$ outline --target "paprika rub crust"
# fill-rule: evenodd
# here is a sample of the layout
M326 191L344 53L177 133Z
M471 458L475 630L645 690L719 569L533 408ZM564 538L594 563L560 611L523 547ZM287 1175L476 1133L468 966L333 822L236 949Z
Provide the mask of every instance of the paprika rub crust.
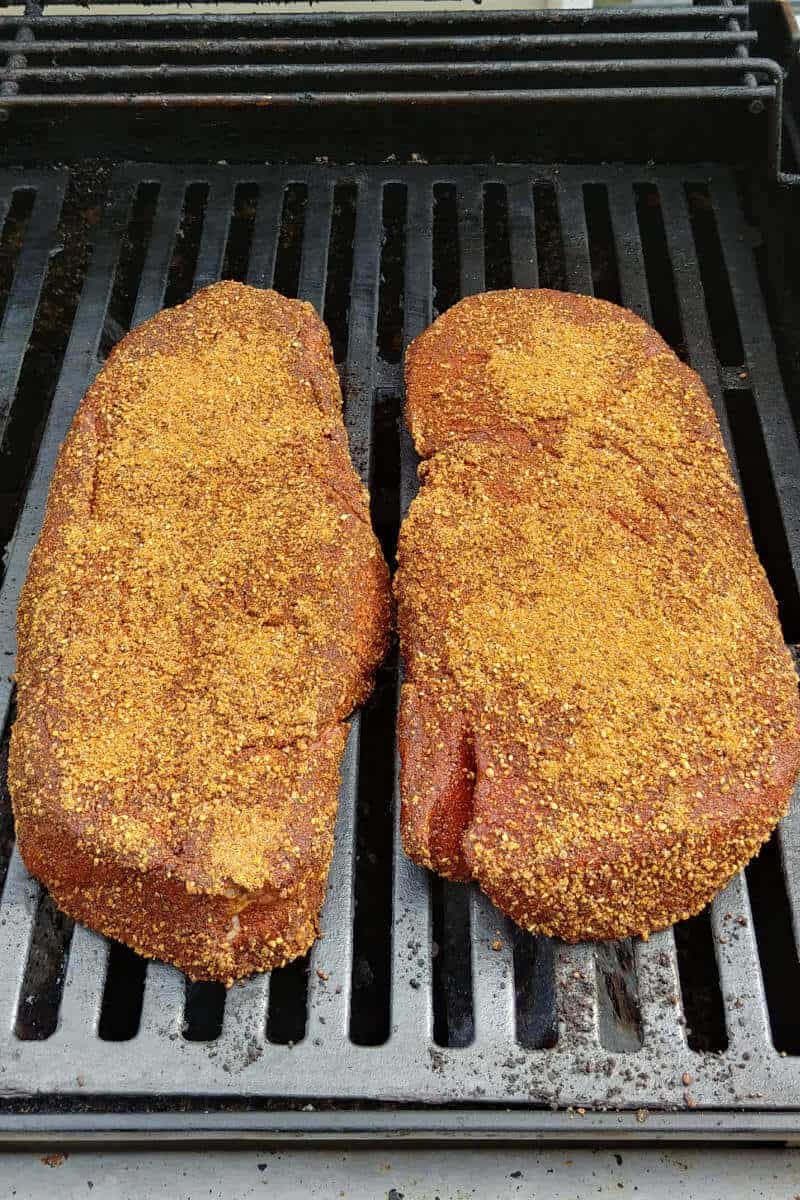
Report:
M751 858L786 811L800 763L800 711L795 671L778 622L775 602L756 554L710 401L701 381L642 320L617 306L580 295L514 290L473 296L454 306L414 342L406 357L407 417L419 454L422 485L401 531L396 589L405 673L399 722L403 841L411 858L451 879L475 879L496 904L527 929L571 941L643 935L696 913Z
M310 305L228 281L201 291L185 304L157 315L122 340L83 400L59 455L40 542L34 552L19 609L18 712L11 743L9 778L21 856L66 913L148 955L170 961L194 978L224 981L278 966L305 952L316 936L331 855L347 716L366 696L386 644L390 610L387 570L370 525L367 496L352 467L341 412L341 394L326 329Z

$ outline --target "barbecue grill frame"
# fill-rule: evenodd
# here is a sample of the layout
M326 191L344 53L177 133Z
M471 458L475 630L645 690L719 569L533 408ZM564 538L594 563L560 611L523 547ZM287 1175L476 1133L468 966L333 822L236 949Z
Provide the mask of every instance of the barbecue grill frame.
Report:
M261 185L269 211L277 215L276 199L290 182L305 181L311 189L309 203L312 208L330 203L334 181L356 180L367 203L366 211L356 208L356 222L362 221L356 239L354 268L357 297L351 316L350 336L354 342L348 392L358 400L384 387L399 387L399 364L378 364L368 354L373 341L378 265L375 253L380 225L375 217L382 188L395 182L407 184L409 212L431 212L433 184L451 179L457 184L461 199L461 291L477 290L483 285L479 197L485 184L497 180L512 189L530 188L534 178L557 183L563 230L569 234L563 247L568 283L574 290L591 290L591 278L582 212L582 188L585 183L601 183L611 188L618 216L627 190L635 179L656 184L670 199L667 215L683 212L682 186L685 181L710 182L713 194L724 193L729 225L724 240L724 250L733 255L731 270L736 272L735 286L739 291L753 288L752 256L745 225L736 225L736 201L730 176L716 167L697 165L653 169L620 167L552 168L537 166L482 168L414 167L354 168L226 168L174 169L134 165L120 169L112 186L111 222L99 232L85 292L94 288L102 306L98 312L89 293L87 311L76 316L77 358L68 352L65 368L70 401L64 406L64 398L54 406L55 433L45 441L45 458L52 455L74 404L84 389L83 379L94 372L94 350L102 325L103 301L111 286L110 274L127 209L125 200L140 182L161 179L166 187L165 200L172 224L163 229L156 223L144 270L144 293L139 296L134 323L159 307L166 280L166 267L185 188L193 179L208 179L212 197L232 196L236 182L254 180ZM343 1106L332 1112L282 1112L281 1095L289 1097L285 1086L258 1089L262 1101L269 1100L268 1112L224 1112L224 1095L235 1101L237 1094L234 1080L220 1095L220 1110L212 1114L163 1112L129 1113L122 1118L92 1111L62 1115L38 1113L0 1113L0 1137L13 1139L21 1136L70 1138L88 1133L115 1139L142 1136L146 1130L164 1137L205 1138L215 1129L220 1137L265 1134L276 1137L340 1137L405 1135L429 1136L425 1130L438 1129L442 1135L473 1137L499 1136L520 1137L523 1129L528 1137L589 1136L589 1131L615 1137L641 1136L654 1137L720 1136L785 1138L800 1127L800 1113L785 1112L773 1096L774 1109L734 1113L719 1111L660 1113L659 1121L636 1107L625 1113L581 1112L576 1108L569 1114L528 1107L524 1113L503 1110L501 1096L491 1095L495 1105L483 1111L472 1109L445 1110L434 1108L369 1108L356 1113ZM750 327L741 330L748 356L749 380L743 381L730 369L717 370L705 321L701 292L692 292L692 277L696 270L688 230L677 222L670 233L676 240L672 258L683 265L676 281L684 311L684 323L691 359L704 372L713 397L719 405L722 387L753 387L759 404L769 406L771 396L780 394L780 384L769 341L764 341L766 318L756 307ZM105 1071L106 1080L113 1077L115 1046L97 1042L93 1034L102 988L102 940L83 930L77 934L75 970L69 965L61 1009L67 1037L77 1038L75 1060L80 1061L86 1079L71 1088L74 1105L92 1095L101 1106L107 1086L93 1071L108 1056L112 1072ZM734 991L744 1008L727 1013L730 1020L745 1022L745 1040L762 1031L757 1054L768 1054L764 1036L766 1013L759 990L757 958L753 958L752 932L747 932L740 961L720 948L720 965L727 973L724 984L727 993ZM495 956L482 939L498 922L497 914L476 895L473 906L473 959L484 1003L494 994L503 997L498 1018L502 1027L509 984L507 955ZM12 547L0 611L3 628L0 651L12 651L14 641L8 642L11 615L27 549L36 533L47 474L46 465L43 477L31 484L32 512L28 506L20 521L17 543ZM416 264L406 294L406 336L411 336L430 321L432 294L425 281L432 243L424 220L407 250L409 266ZM334 907L325 920L327 939L318 946L312 966L312 983L315 962L326 965L341 958L339 938L348 936L347 893L349 831L340 842L344 856L333 868ZM650 311L635 239L624 237L632 231L623 224L618 231L619 268L624 300L647 316ZM63 1027L53 1041L16 1043L17 1064L6 1068L8 1091L18 1093L26 1078L25 1062L43 1064L39 1079L56 1078L57 1047L64 1034ZM211 203L212 219L201 241L194 286L205 284L218 275L226 233L225 214ZM581 1011L569 1015L563 1041L555 1051L533 1052L543 1054L542 1063L551 1055L572 1056L572 1065L564 1067L565 1077L573 1074L586 1051L586 1032L592 1042L592 1027L598 1016L588 1011L589 1029L585 1029ZM680 1060L679 1012L666 1013L659 1033L657 1008L647 1009L646 996L642 1013L645 1022L655 1020L656 1037L666 1037L673 1076L686 1069L698 1074L699 1057ZM418 932L421 915L418 905L411 905L411 925L398 921L394 966L404 973L392 986L395 990L413 975L421 976L422 987L412 995L427 997L430 984L425 972L402 951L409 929ZM324 292L326 249L318 237L300 269L300 291L321 305ZM364 475L369 474L369 450L364 440L365 412L356 405L345 412L357 464ZM770 449L779 493L791 509L793 481L791 475L780 477L782 434L772 418ZM724 935L726 910L741 914L748 920L747 897L736 883L730 893L716 902L716 930ZM518 223L526 208L516 205L514 233L519 283L533 283L534 261L519 250L525 243L525 231ZM0 983L4 1012L15 1011L14 989L22 982L20 972L25 960L24 946ZM168 1062L171 1043L166 1041L159 1052L160 1034L152 1019L163 1001L159 992L149 1002L149 1018L143 1018L150 1055L161 1053ZM670 935L660 936L638 951L644 971L657 969L658 957L663 951L670 957ZM345 793L342 809L346 832L352 819L352 767L355 750L352 744L345 768ZM407 503L414 486L414 461L406 439L403 461L403 504ZM177 973L155 966L156 985L174 997ZM780 1060L773 1050L771 1060L785 1075L800 1081L800 1059ZM797 810L784 827L783 844L788 853L796 853ZM124 1090L117 1091L113 1104L140 1103L134 1079L128 1078ZM429 1022L422 1007L400 1015L407 1030L414 1028L419 1039L419 1022ZM34 895L17 867L12 866L11 883L29 897L25 904L34 905ZM418 871L398 853L394 867L401 872L400 888ZM564 951L562 969L585 964L585 951ZM721 1102L714 1098L714 1082L707 1080L697 1093L701 1103ZM29 173L6 175L5 185L20 187L34 179ZM326 1012L325 984L314 983L323 1016ZM677 1106L686 1100L679 1086L664 1103ZM177 1028L173 998L173 1009L162 1014L173 1034ZM325 1097L308 1092L306 1098L317 1104L336 1100L332 1093ZM297 1060L314 1056L309 1045L291 1052ZM377 1064L382 1051L377 1047L360 1051ZM6 679L0 683L0 693L6 704L10 698L10 684ZM40 239L35 249L44 263L49 245ZM546 1103L557 1101L557 1088L539 1098ZM208 1082L200 1089L210 1105L214 1103ZM41 173L39 183L49 182L52 194L53 174ZM58 195L49 195L51 213L58 209ZM442 1051L454 1058L461 1054L466 1063L470 1052ZM20 1097L17 1107L22 1109L37 1102ZM791 543L796 562L800 547L796 536ZM169 1099L163 1092L151 1091L163 1105ZM568 1098L580 1105L581 1092L573 1091ZM497 1036L491 1020L483 1035ZM14 1041L4 1040L7 1055L14 1050ZM713 1056L706 1065L713 1073L714 1063L724 1061ZM63 1074L55 1090L65 1096ZM524 1096L518 1093L507 1098L523 1104ZM31 315L35 304L30 297L26 308ZM454 1102L458 1098L451 1086L447 1094ZM341 1020L342 1003L333 1005ZM128 1042L128 1057L138 1049ZM724 409L718 407L725 432ZM728 1035L735 1039L736 1029L731 1025ZM0 933L8 945L9 931ZM351 1097L366 1094L356 1088ZM792 893L797 908L797 887ZM287 1049L278 1047L286 1060ZM428 1097L436 1100L436 1088Z
M378 160L390 153L431 155L432 147L446 145L450 159L468 158L479 142L481 158L562 160L573 142L584 140L598 159L644 161L649 157L742 161L760 156L770 177L791 185L798 180L782 167L783 55L790 56L788 29L775 39L774 58L755 55L748 6L731 2L713 6L549 12L371 13L214 15L60 16L29 0L26 15L0 18L0 120L6 120L6 144L13 159L32 160L44 135L61 158L82 154L83 114L92 111L94 153L128 154L118 121L120 108L133 115L131 147L148 145L147 157L202 159L212 142L220 155L282 159L281 149L297 144L299 160L315 154L305 131L312 110L317 144L338 160ZM147 38L129 36L134 29L155 39L171 36L173 48L149 64L107 65L108 54L142 55ZM49 47L71 43L89 62L49 64L54 51L37 49L38 41ZM509 129L501 114L536 113L536 121L522 130L518 118ZM271 62L246 63L245 46L261 46ZM404 55L394 46L383 63L374 58L391 38L407 43ZM431 37L438 40L444 61L426 61ZM302 47L285 62L287 44ZM502 61L497 46L505 46L510 58ZM581 59L573 58L576 46L586 46ZM683 45L707 57L681 53Z
M530 1105L508 1109L498 1097L491 1103L463 1106L456 1096L448 1107L408 1102L354 1105L353 1097L338 1104L333 1096L306 1095L295 1100L285 1092L242 1100L232 1087L215 1099L207 1090L196 1096L192 1111L174 1111L170 1098L153 1092L144 1097L129 1086L110 1097L90 1081L88 1089L79 1084L72 1088L70 1112L56 1111L60 1099L43 1093L34 1096L19 1094L17 1082L0 1100L0 1141L4 1144L65 1144L96 1142L231 1142L265 1138L290 1141L301 1138L322 1141L373 1139L431 1141L446 1139L569 1140L695 1140L716 1139L800 1141L800 1085L797 1089L797 1108L791 1109L777 1102L774 1107L739 1109L684 1109L654 1111L643 1106L614 1112L573 1107L556 1111ZM372 217L362 215L362 246L354 261L354 288L359 290L363 303L355 305L350 335L366 347L376 307L377 271L374 255L380 219L374 225L376 194L391 182L451 181L468 194L478 196L484 183L499 179L521 187L527 177L560 182L564 226L572 233L564 247L569 286L574 290L591 289L591 271L586 259L586 230L579 212L579 198L583 183L596 183L617 188L616 197L635 179L671 188L673 210L684 182L710 180L725 193L729 224L724 240L739 294L753 287L758 291L746 226L739 223L732 177L717 164L683 164L661 168L574 166L556 168L527 163L514 167L414 166L310 168L306 166L270 168L241 166L215 168L186 166L174 169L139 164L119 169L111 193L119 197L121 186L151 178L172 181L174 211L180 212L181 188L193 180L209 180L212 197L232 196L234 183L252 180L273 181L304 181L315 185L323 178L339 182L355 180L370 198ZM709 333L702 289L698 282L688 227L672 229L671 257L675 268L682 264L683 273L678 287L692 362L704 375L723 418L720 399L723 388L752 387L761 410L769 407L771 394L783 394L765 311L742 334L746 347L750 377L744 384L731 369L718 370ZM78 934L78 972L74 975L68 968L65 1011L76 1036L92 1036L99 1003L96 973L83 976L81 965L100 963L99 939L88 933ZM754 1026L765 1035L768 1021L758 978L754 983L741 968L754 963L751 928L744 940L751 944L738 968L724 949L718 952L728 974L724 985L744 989L744 1018L748 1038ZM634 239L626 238L624 224L615 240L624 301L648 316L647 290L641 271L641 253ZM79 328L80 307L65 365L77 397L96 367L91 341L98 332L91 318ZM400 367L377 362L373 349L371 360L355 355L351 365L356 371L349 381L355 391L399 390ZM462 202L461 291L465 293L482 285L482 267L479 249L480 226L470 222ZM225 216L216 213L202 244L195 288L219 275ZM777 490L790 524L794 519L794 480L782 457L780 430L773 429L767 449ZM163 287L170 242L162 237L154 255L151 247L145 269L157 272L146 287L147 297L138 301L135 320L144 319L158 305L158 289ZM5 319L17 321L21 337L32 322L44 276L43 265L28 280L15 283L15 288L28 294L17 310L10 303ZM431 320L431 290L414 285L406 291L406 335L411 336ZM4 171L0 191L32 185L43 193L48 185L64 187L67 174L25 170L18 174ZM309 258L300 290L320 308L325 284L325 247L316 246L322 260ZM489 979L477 981L487 996L497 985L504 1004L508 1002L508 984L495 969L503 960L474 945L476 969L490 968ZM16 100L6 85L16 82L6 76L1 103L8 99L9 133L16 127L19 136L34 127L28 120L41 115ZM786 864L800 856L800 816L796 802L792 817L785 822L779 837ZM14 589L5 588L0 599L0 653L13 652L13 640L8 642L9 618L14 605ZM715 930L724 933L723 914L726 903L739 913L747 913L747 893L735 882L729 899L716 901ZM405 509L414 486L413 455L406 433L402 454L401 501ZM350 434L356 445L356 464L365 476L369 471L369 451L363 438L365 423L363 417L353 425L351 411ZM347 795L359 738L358 721L345 764L345 843L352 834ZM566 1029L564 1042L552 1054L568 1054L571 1037L574 1072L583 1048L580 1013L576 1028ZM486 903L477 897L472 903L472 921L476 936L498 920ZM743 109L735 107L744 99L753 100L752 86L744 82L745 98L732 90L719 98L730 121ZM790 895L796 943L800 945L800 879L796 878ZM18 355L13 366L0 364L0 376L11 388L22 361ZM759 59L770 64L766 70L777 91L783 75L777 59ZM20 520L23 540L35 536L38 513ZM99 297L112 286L110 277L104 279L94 263L94 288ZM791 528L790 548L796 572L800 565L800 550L796 528ZM28 1057L38 1045L41 1059L47 1059L48 1042L17 1044ZM531 260L521 263L522 274L515 282L529 285L534 281ZM642 961L652 967L661 942L657 939L642 954ZM401 889L417 870L400 857ZM0 1008L8 1009L9 980L0 980ZM742 38L742 63L724 69L746 73L744 61L749 43ZM313 19L344 28L354 17ZM791 1079L800 1067L800 1057L781 1067ZM774 145L766 174L776 174L779 161ZM424 271L431 240L416 249ZM21 552L11 549L9 574L20 566ZM423 14L419 27L442 22L443 16ZM638 98L647 108L664 98L651 93ZM172 20L193 28L194 18L157 18L163 25ZM169 970L155 968L152 974L160 976L170 994ZM331 872L334 884L337 870L351 870L346 855ZM675 1050L674 1032L665 1026L660 1032L667 1036L667 1047ZM363 235L366 230L372 242L373 258L364 252ZM0 686L0 700L8 702L11 695L6 680ZM675 1106L686 1102L678 1090L667 1103ZM52 236L50 244L39 243L37 253L46 255L53 247ZM754 125L764 131L763 114L753 113ZM52 216L59 204L56 192L48 200ZM572 92L555 102L570 105L576 100ZM750 160L752 174L763 173L763 165ZM575 961L568 952L565 963L584 962L579 948ZM427 200L417 214L430 212L430 187ZM2 1032L2 1045L13 1050L13 1042ZM278 17L269 20L288 22L295 29L294 18ZM725 14L740 14L742 10L723 6ZM107 1054L115 1054L115 1043L105 1043ZM341 890L334 906L341 918ZM210 1111L198 1111L205 1095ZM556 1103L553 1093L538 1103ZM250 1103L248 1111L237 1110L239 1103ZM614 89L600 89L607 100ZM15 867L17 883L24 889L24 883ZM520 246L520 229L511 232ZM368 1053L379 1055L382 1048L374 1046ZM714 93L707 87L702 94L711 99ZM768 1035L758 1047L760 1053L768 1043ZM408 982L411 964L400 982ZM525 1104L521 1096L513 1096L515 1104ZM500 119L498 106L490 124ZM8 417L8 411L0 412L0 423ZM332 930L335 913L325 925ZM495 104L508 102L507 92ZM423 972L423 994L429 984ZM336 948L336 932L328 947ZM598 1018L589 1013L590 1026ZM674 18L675 9L663 10ZM111 18L100 17L96 20L107 23ZM415 193L409 188L409 204ZM762 193L775 198L776 191ZM64 430L56 427L56 439ZM709 13L707 8L692 13ZM669 956L669 936L665 942ZM754 64L748 57L747 69Z

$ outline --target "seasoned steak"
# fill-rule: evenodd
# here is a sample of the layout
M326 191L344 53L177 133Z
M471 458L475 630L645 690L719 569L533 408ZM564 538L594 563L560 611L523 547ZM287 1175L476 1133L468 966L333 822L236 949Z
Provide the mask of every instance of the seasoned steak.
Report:
M800 764L800 709L794 669L778 623L775 602L755 551L709 398L700 380L643 320L614 305L582 296L540 290L487 293L466 299L441 316L410 348L406 359L407 418L420 455L422 487L402 528L396 586L405 674L400 716L402 834L410 857L452 879L475 879L496 904L527 929L572 940L645 935L697 912L751 858L785 812Z
M350 463L338 382L326 329L310 305L234 283L220 283L145 323L121 341L80 405L54 474L42 534L32 558L19 609L18 714L12 737L9 774L19 845L24 861L68 914L146 954L173 962L191 976L225 981L279 965L305 952L315 937L330 862L347 717L369 692L372 673L385 649L389 619L388 573L370 525L367 496Z

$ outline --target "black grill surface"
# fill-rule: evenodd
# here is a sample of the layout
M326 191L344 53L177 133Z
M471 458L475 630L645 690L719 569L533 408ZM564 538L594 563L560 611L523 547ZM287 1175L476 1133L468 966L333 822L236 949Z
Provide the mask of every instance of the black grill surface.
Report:
M419 1105L456 1105L459 1128L539 1136L557 1120L578 1137L600 1127L666 1132L703 1128L756 1135L796 1128L800 1106L800 813L796 807L761 856L699 917L644 941L571 947L521 934L476 890L435 880L406 860L398 844L394 732L398 660L393 653L380 675L375 695L355 721L345 757L334 861L320 940L305 961L225 990L187 982L176 970L136 956L60 916L25 871L14 847L7 804L0 828L0 865L5 875L0 924L0 1132L98 1128L98 1112L114 1111L165 1129L179 1109L198 1127L275 1130L293 1108L292 1129L333 1133L439 1131L454 1119ZM4 476L0 513L9 543L0 602L1 689L7 727L13 717L14 614L28 556L37 537L56 453L86 386L115 342L132 326L214 280L228 276L309 299L329 323L342 379L353 460L371 490L373 519L388 559L394 554L398 525L416 487L415 457L401 419L403 346L461 295L505 286L553 286L618 300L651 321L705 378L748 504L754 537L776 591L787 642L800 641L800 450L757 272L758 231L746 222L732 175L717 167L435 167L429 166L232 168L124 167L108 178L53 172L0 173L0 389Z

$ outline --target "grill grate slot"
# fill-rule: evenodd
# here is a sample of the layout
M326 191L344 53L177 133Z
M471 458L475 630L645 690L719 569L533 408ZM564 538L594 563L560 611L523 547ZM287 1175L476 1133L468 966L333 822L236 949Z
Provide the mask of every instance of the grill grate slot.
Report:
M521 1046L530 1049L549 1049L556 1045L557 1037L557 1023L553 947L553 943L547 939L534 937L515 927L512 934L513 942L516 1013L516 1038Z
M35 924L22 983L22 989L15 1028L16 1036L23 1040L47 1040L57 1028L66 965L74 923L61 913L47 893L40 893L35 918Z
M782 1053L800 1055L800 1015L796 1001L800 991L800 962L793 934L777 840L773 837L746 869L746 875L774 1045Z
M397 654L393 649L386 663L377 676L373 698L361 716L361 750L359 764L359 787L356 819L357 837L354 892L354 924L350 1037L357 1045L379 1045L387 1041L390 1031L391 948L390 933L392 918L391 874L386 868L391 856L392 834L391 807L396 699Z
M536 242L538 257L538 286L559 290L564 290L566 286L563 235L556 198L555 187L552 183L538 180L533 184Z
M393 791L392 907L393 913L392 931L391 1006L392 1038L401 1056L412 1054L419 1038L429 1045L434 1035L433 973L434 949L430 877L407 858L402 850L399 825L399 760L395 749L395 777ZM430 180L423 177L416 186L409 186L407 197L407 217L404 270L404 339L406 346L428 326L433 318L434 265L434 199ZM407 426L402 420L399 424L400 461L399 497L401 517L405 516L416 490L416 456ZM434 1072L441 1060L429 1051Z
M221 1033L225 1006L225 989L221 984L202 982L187 983L183 1033L186 1039L192 1041L215 1041Z
M335 360L338 366L345 359L347 349L353 243L355 231L356 187L352 184L337 185L334 191L328 274L323 317L330 331Z
M0 895L7 874L14 847L14 834L13 817L7 779L10 730L15 714L12 710L0 744Z
M2 1085L68 1096L237 1097L239 1102L292 1097L512 1103L749 1108L796 1104L798 1031L785 981L798 962L790 922L800 900L781 863L794 855L789 822L757 863L702 916L644 942L567 948L513 929L474 889L430 879L399 850L393 744L398 665L392 655L382 670L374 698L354 723L344 764L336 856L323 922L325 936L304 961L231 989L187 984L178 973L66 923L54 939L37 917L48 905L12 853L0 912ZM68 252L74 278L85 283L60 314L63 345L47 369L58 384L11 552L0 604L0 653L13 660L12 615L58 445L96 363L129 327L219 276L243 279L310 299L330 321L345 393L345 417L355 463L370 487L373 520L388 558L393 559L399 520L416 488L414 451L400 417L403 345L462 295L490 286L562 286L606 296L649 315L702 373L727 420L756 539L779 596L786 637L796 638L793 495L800 477L800 451L786 436L788 412L750 250L731 178L702 169L578 168L228 168L124 168L112 179L110 204ZM0 214L23 189L33 204L8 274L9 303L0 334L0 355L22 364L39 328L47 334L61 203L76 187L60 175L45 204L43 180L0 175ZM17 337L7 320L14 294L27 298ZM10 408L9 432L23 407L21 385ZM7 710L12 683L0 677ZM739 342L724 330L733 314Z
M200 242L209 190L208 183L193 183L186 190L180 224L173 249L167 277L167 285L164 298L164 307L170 307L185 301L191 293L200 249Z
M471 977L473 1036L478 1046L494 1040L507 1045L514 1039L514 1024L513 942L509 923L477 889L471 889L469 896L470 973ZM467 296L482 291L486 285L486 242L484 192L479 182L470 180L460 187L457 193L461 296ZM490 256L488 260L490 272L496 269L497 263Z
M767 452L752 392L738 389L724 394L730 429L743 491L747 503L750 526L756 548L778 602L779 614L787 643L796 643L800 638L800 597L797 580L792 571L785 530L782 522L779 503L769 468Z
M404 305L403 264L405 249L406 205L406 189L404 185L389 183L384 189L384 202L383 215L384 231L381 255L381 282L378 321L378 348L381 358L388 363L400 363L403 351Z
M466 889L442 879L434 878L430 882L432 913L433 1036L437 1045L444 1047L462 1047L470 1045L473 1040L475 1029L472 1005L472 967L470 955L470 897ZM413 973L413 956L419 950L409 941L409 960ZM420 979L412 973L409 983L412 988L420 988Z
M621 303L621 291L619 274L614 247L611 217L607 190L603 185L589 184L583 188L588 234L594 296L616 303Z
M455 185L447 184L436 184L433 190L434 203L433 212L433 316L439 315L456 303L460 296L459 271L457 192Z
M349 1037L356 1045L377 1046L387 1041L391 1031L391 965L392 879L387 864L391 861L394 737L397 703L397 652L394 646L376 677L374 695L362 713L356 820L356 837L353 892L353 948ZM361 315L368 317L368 325L353 326L354 337L368 338L371 322L376 321L375 346L383 362L397 362L402 348L403 320L403 262L406 191L402 185L386 184L380 198L371 194L369 214L374 218L381 203L380 230L373 221L363 222L359 232L368 234L367 245L373 247L380 240L379 257L358 256L353 292L368 302ZM369 462L369 476L372 522L387 561L394 565L399 524L399 459L398 426L401 404L395 390L377 389L374 394ZM374 388L372 374L377 365L373 355L368 355L367 371L347 378L347 414L352 448L361 450L357 459L364 468L364 447L357 447L360 422L356 422L351 389ZM377 311L375 305L374 262L379 261Z
M710 330L720 364L736 368L736 378L740 375L745 356L738 325L738 319L731 292L708 187L702 184L685 185L691 227L707 306Z
M667 243L660 197L657 187L651 184L635 185L636 207L639 229L644 250L644 268L650 299L652 323L665 340L682 359L687 358L673 276L673 268Z
M0 234L0 320L4 316L18 257L21 251L27 228L34 206L36 192L32 189L18 189L11 194L10 203L6 200L0 213L2 217L2 234Z
M433 986L434 1039L439 1046L464 1047L472 1043L475 1033L472 998L473 982L470 936L470 896L465 888L437 877L431 883L433 958L432 972ZM446 311L462 296L480 289L474 277L478 269L475 233L481 229L481 217L476 213L472 228L467 228L456 185L437 182L433 189L433 237L432 252L433 308L434 316ZM410 986L419 988L420 982L411 975ZM473 195L473 199L480 203L479 195Z
M709 910L676 925L674 931L680 974L680 981L687 1026L688 1043L691 1049L699 1051L721 1051L727 1048L724 1009L714 955L714 944Z
M99 1037L108 1041L125 1041L135 1036L138 1031L141 1017L146 971L146 961L125 946L115 942L110 945L108 966L99 1023Z
M505 187L500 184L487 184L484 188L483 202L484 212L484 253L486 274L485 285L487 290L505 289L512 286L512 266L507 193Z
M245 282L247 277L248 262L251 253L259 194L258 187L255 183L243 183L236 186L234 194L234 210L232 215L221 274L222 278Z
M284 195L280 237L277 249L277 259L274 269L274 288L288 297L297 297L298 291L307 199L307 190L304 184L290 184Z
M128 224L123 237L118 263L100 342L101 357L105 358L113 347L131 328L138 286L144 264L145 255L154 221L159 184L151 182L142 182L137 187Z
M514 991L515 1037L521 1046L534 1049L552 1048L557 1040L557 1019L553 942L526 933L509 921L504 928L512 948ZM486 278L498 278L498 286L537 287L539 278L537 219L541 220L538 209L534 216L534 195L538 192L541 201L543 188L524 177L509 181L506 191L506 227L500 205L501 236L495 250L487 233L485 244ZM484 195L484 221L491 229L493 200L491 187L486 187ZM508 254L508 278L506 283L505 255ZM502 267L499 271L495 255L499 256Z

